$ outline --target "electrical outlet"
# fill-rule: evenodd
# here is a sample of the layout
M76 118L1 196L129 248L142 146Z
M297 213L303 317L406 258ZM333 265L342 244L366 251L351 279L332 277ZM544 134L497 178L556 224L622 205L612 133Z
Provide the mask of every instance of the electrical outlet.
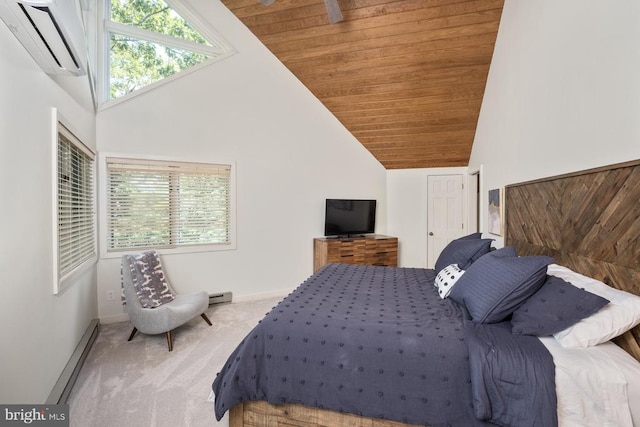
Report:
M111 301L115 300L115 295L114 291L107 291L107 300Z

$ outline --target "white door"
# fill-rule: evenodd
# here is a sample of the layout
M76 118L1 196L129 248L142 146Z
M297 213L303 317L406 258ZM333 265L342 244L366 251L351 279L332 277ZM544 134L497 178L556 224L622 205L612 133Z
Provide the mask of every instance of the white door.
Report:
M464 226L463 221L463 175L444 175L442 176L428 176L428 200L427 204L428 214L427 240L428 246L428 268L433 268L438 257L442 250L450 241L463 235Z

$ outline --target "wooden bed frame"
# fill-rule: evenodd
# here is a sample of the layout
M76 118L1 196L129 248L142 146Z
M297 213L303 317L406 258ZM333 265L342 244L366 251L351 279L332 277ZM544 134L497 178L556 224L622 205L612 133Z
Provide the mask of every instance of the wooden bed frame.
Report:
M580 273L602 281L611 286L640 296L640 160L507 186L505 190L505 245L516 246L519 255L550 255L560 264ZM240 404L230 410L230 427L261 426L392 427L408 426L406 424L363 417L294 404L273 405L260 401ZM640 362L640 325L614 341Z

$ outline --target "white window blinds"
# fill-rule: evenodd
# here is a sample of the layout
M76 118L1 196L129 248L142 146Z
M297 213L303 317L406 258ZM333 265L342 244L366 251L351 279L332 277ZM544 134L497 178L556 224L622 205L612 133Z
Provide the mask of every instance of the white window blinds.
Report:
M70 132L64 126L58 125L58 134L57 173L58 178L57 195L58 205L57 209L58 223L58 279L62 278L84 263L97 255L96 243L95 198L94 170L95 166L94 155Z
M109 250L144 248L168 248L192 245L226 244L230 242L231 165L227 165L115 158L106 158L108 191L107 204L108 213L107 246Z

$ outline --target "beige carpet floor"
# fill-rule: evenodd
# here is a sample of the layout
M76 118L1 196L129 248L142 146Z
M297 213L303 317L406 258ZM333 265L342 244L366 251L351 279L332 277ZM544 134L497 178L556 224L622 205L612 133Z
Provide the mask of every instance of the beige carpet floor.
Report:
M228 414L219 423L215 419L211 397L211 385L217 373L236 346L255 325L282 297L257 300L256 301L213 305L206 312L213 324L211 328L199 316L173 332L174 350L168 353L165 336L137 334L131 342L126 341L133 327L127 322L102 325L99 335L87 358L69 398L71 427L150 426L166 427L217 426L228 426Z

